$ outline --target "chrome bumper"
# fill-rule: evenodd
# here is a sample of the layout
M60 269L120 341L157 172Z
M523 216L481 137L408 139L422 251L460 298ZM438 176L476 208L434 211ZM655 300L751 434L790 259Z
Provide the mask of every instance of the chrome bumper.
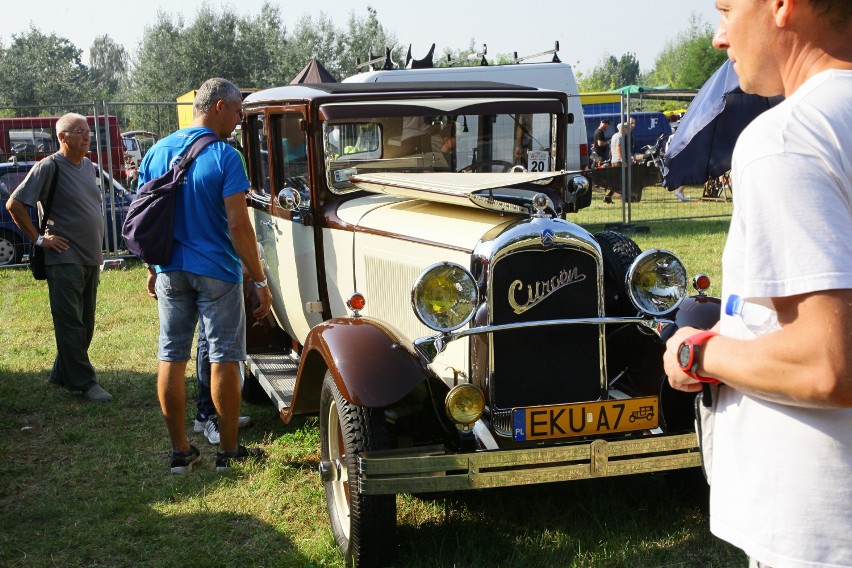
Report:
M599 440L575 445L517 450L495 450L456 454L446 454L440 446L410 450L394 450L364 453L359 456L360 476L358 488L361 494L389 494L480 489L655 472L701 466L701 460L695 433L675 435L659 435L626 440L611 441Z

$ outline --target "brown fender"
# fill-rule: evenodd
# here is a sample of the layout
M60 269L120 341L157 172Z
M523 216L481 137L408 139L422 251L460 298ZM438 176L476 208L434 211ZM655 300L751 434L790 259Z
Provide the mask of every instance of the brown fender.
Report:
M353 404L366 407L382 407L395 404L433 373L428 368L412 350L406 346L399 333L380 321L365 317L332 319L314 327L307 337L302 354L302 360L293 401L292 414L318 411L319 392L326 369L331 373L342 395Z

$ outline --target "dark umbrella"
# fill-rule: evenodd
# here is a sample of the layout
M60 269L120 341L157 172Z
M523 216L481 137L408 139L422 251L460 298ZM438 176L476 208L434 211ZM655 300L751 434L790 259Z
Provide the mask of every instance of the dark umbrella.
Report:
M669 141L663 165L663 185L670 190L689 184L704 184L708 179L718 177L730 170L733 149L739 135L756 116L783 100L783 96L766 97L744 93L739 86L739 80L731 61L727 60L701 88L687 110L677 129Z

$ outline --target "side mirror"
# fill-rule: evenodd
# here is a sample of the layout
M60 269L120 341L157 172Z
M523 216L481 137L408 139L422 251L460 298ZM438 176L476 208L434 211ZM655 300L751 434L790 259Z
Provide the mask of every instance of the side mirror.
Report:
M286 186L278 192L277 197L278 205L282 208L290 211L294 211L298 210L301 204L301 196L299 192L288 186Z

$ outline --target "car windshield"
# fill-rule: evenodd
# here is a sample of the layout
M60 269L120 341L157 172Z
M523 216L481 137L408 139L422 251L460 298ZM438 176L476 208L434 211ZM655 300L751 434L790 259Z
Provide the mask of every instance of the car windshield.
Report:
M557 126L556 114L547 112L510 112L476 111L475 107L458 112L443 112L433 107L409 105L401 112L390 113L386 116L335 118L326 121L323 128L328 184L332 190L340 192L352 189L349 178L356 174L384 172L476 172L495 173L515 170L539 172L556 170L557 151L554 134ZM541 110L527 106L524 110Z

